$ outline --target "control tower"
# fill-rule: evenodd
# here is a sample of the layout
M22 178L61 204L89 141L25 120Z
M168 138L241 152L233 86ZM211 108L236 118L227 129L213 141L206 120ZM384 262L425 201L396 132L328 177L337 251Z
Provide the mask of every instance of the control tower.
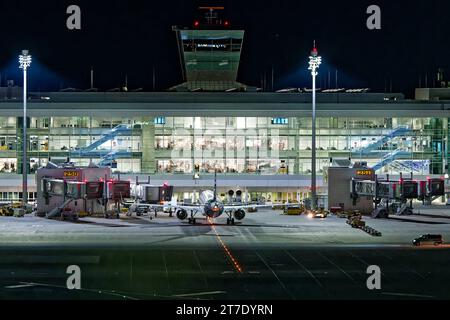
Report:
M173 29L176 33L177 39L183 78L185 82L170 89L172 91L245 91L248 87L236 81L241 53L244 34L244 30L234 30L229 21L221 17L224 7L199 7L199 10L203 13L203 17L198 20L194 20L191 27L181 29L175 26Z

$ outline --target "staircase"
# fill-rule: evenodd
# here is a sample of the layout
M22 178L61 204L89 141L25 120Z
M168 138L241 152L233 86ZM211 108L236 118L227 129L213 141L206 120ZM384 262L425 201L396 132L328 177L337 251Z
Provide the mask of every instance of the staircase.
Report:
M404 160L400 161L398 160L394 160L390 165L395 171L400 172L411 172L420 174L429 172L429 168L427 168L426 164L427 160L418 160L414 161L410 160ZM429 162L428 165L429 167Z
M398 149L388 153L385 151L380 149L384 145L393 139L397 137L403 136L411 131L408 127L404 126L399 126L391 131L390 133L382 137L378 140L372 143L365 147L360 149L353 152L354 155L362 156L366 156L375 155L376 153L380 154L386 153L381 159L373 168L375 171L380 169L387 165L391 164L393 162L399 157L406 157L411 155L411 153L402 149Z
M406 157L411 156L411 152L400 149L398 149L394 151L385 155L379 162L372 167L374 171L376 171L391 163L397 159L399 157Z
M117 150L110 152L101 158L103 159L97 164L100 166L111 166L112 162L117 159L120 158L124 158L129 157L131 153L130 151L122 150Z
M378 149L391 140L399 136L403 136L409 132L411 130L407 127L400 126L402 127L398 127L392 131L388 134L384 136L380 139L373 143L369 144L369 145L354 152L356 154L363 155L367 155L371 153L373 151Z
M106 166L111 165L112 161L116 159L130 156L131 152L124 150L117 150L113 151L107 150L97 150L98 147L107 142L112 140L116 137L120 135L129 135L132 131L130 127L122 124L115 127L103 135L102 137L86 147L82 148L78 151L79 155L83 157L98 158L103 158L98 164L100 166Z

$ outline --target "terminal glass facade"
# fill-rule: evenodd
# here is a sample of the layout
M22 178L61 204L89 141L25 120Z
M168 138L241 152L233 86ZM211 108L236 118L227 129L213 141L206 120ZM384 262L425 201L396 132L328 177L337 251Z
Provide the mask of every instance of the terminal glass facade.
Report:
M28 119L30 173L50 159L55 162L64 161L68 158L78 165L87 165L91 162L112 166L115 171L126 173L173 173L213 172L216 168L219 172L233 174L311 174L311 118L229 117L142 117L138 118L52 117L32 117ZM443 174L447 172L448 158L447 142L450 125L447 118L388 118L322 117L317 120L317 172L321 175L333 159L351 158L355 161L365 161L380 173L413 172L417 174ZM0 173L20 173L22 118L0 117Z

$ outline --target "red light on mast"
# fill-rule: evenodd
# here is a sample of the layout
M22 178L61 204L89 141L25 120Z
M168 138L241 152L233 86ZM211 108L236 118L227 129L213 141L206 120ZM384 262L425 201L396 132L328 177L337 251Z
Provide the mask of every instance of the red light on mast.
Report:
M225 21L224 24L224 26L229 26L229 21Z
M200 21L194 21L194 27L198 27L200 23L198 22Z
M318 51L316 46L316 42L314 39L313 44L313 49L311 51L311 56L315 56L314 57L318 56Z

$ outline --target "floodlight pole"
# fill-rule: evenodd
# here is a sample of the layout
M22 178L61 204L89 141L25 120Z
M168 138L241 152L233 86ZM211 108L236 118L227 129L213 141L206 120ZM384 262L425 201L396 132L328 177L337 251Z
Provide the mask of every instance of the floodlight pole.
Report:
M31 64L31 57L28 53L28 50L22 50L22 53L19 57L19 66L23 71L23 129L22 127L23 132L22 145L23 149L22 162L22 176L23 180L22 191L22 202L24 209L28 201L27 170L28 172L27 157L27 69Z
M312 80L312 138L311 171L311 210L317 210L316 175L316 77L318 74L317 70L321 63L321 58L318 54L318 51L315 45L315 40L314 43L313 48L309 57L309 70L311 70Z

